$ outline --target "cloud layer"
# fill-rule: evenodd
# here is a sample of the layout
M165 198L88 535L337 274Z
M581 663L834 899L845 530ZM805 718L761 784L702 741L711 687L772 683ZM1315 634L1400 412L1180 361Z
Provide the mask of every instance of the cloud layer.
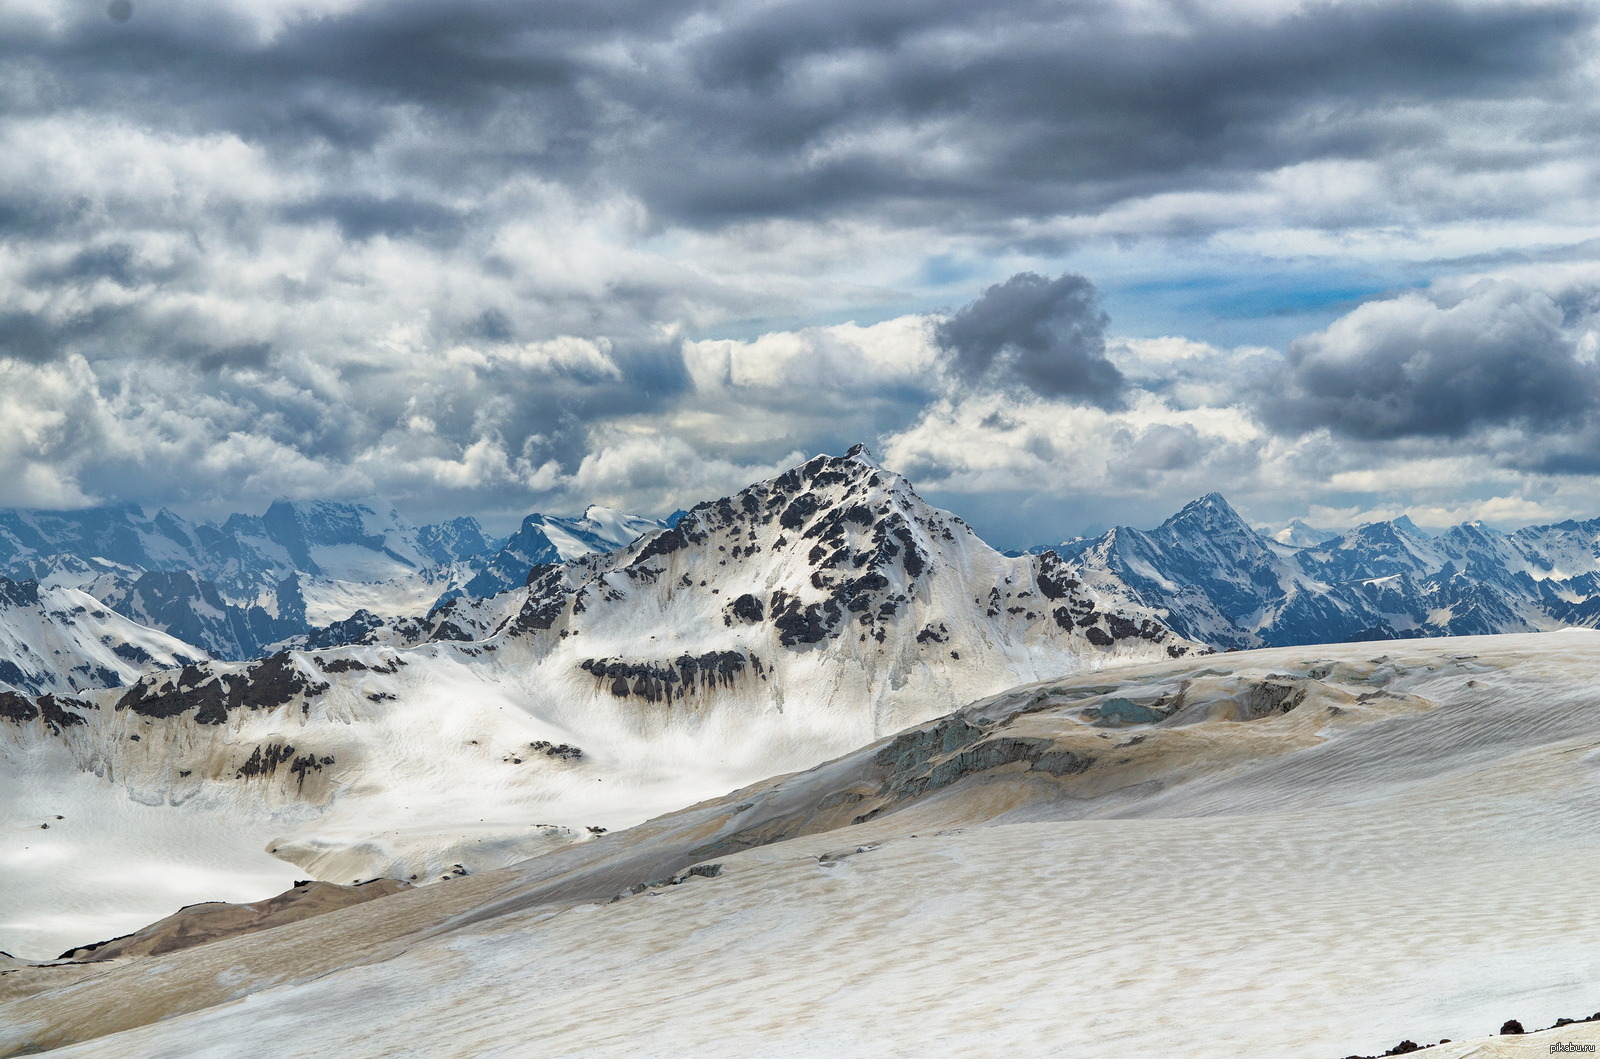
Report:
M383 492L418 516L572 509L592 500L656 512L732 487L800 455L866 440L964 514L1027 543L1104 522L1157 517L1195 493L1221 488L1261 517L1417 505L1452 511L1508 500L1556 515L1580 511L1600 462L1595 406L1596 110L1594 4L1449 0L1262 5L1244 0L1109 0L1092 4L699 0L587 3L140 0L114 18L103 5L26 0L0 12L0 504L63 506L119 500L214 509L264 506L272 497ZM1232 330L1262 335L1239 347L1196 337L1234 310L1217 302L1162 317L1173 293L1229 278L1336 272L1371 300L1308 317L1293 342L1276 342L1278 313L1328 294L1290 291Z

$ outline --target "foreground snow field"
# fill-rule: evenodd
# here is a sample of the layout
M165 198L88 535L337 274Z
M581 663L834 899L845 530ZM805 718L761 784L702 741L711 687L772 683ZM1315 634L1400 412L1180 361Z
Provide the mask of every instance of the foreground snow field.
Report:
M398 893L310 920L155 957L11 971L0 976L0 1055L61 1045L60 1056L256 1056L268 1040L273 1055L1015 1055L1329 1058L1454 1038L1430 1057L1548 1055L1550 1043L1600 1041L1600 1025L1578 1025L1516 1041L1470 1042L1515 1017L1531 1029L1600 1009L1600 637L1574 633L1286 648L1124 668L1018 688L809 770L769 781L525 863Z

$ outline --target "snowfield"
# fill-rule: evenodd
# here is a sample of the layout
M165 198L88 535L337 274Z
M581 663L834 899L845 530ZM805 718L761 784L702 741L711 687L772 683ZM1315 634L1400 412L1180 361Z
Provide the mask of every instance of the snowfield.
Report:
M1201 1059L1324 1059L1452 1038L1429 1056L1534 1056L1556 1042L1600 1041L1600 1023L1482 1042L1510 1017L1533 1029L1600 1010L1600 905L1592 899L1600 867L1600 639L1588 631L1288 648L1134 665L1020 686L830 760L508 868L479 871L303 921L156 957L10 971L0 976L0 1054L61 1045L60 1056L254 1056L268 1040L274 1055L811 1056L1172 1054Z

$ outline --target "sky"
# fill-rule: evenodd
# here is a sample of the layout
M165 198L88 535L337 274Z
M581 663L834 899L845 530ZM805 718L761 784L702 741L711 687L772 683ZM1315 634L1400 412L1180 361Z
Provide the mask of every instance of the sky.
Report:
M1498 527L1600 516L1600 109L1596 2L1153 0L803 0L398 0L114 0L10 0L0 7L0 506L66 508L130 501L206 518L290 498L383 496L418 523L469 513L502 530L531 510L574 514L592 502L658 516L859 442L1001 548L1046 543L1123 524L1151 526L1199 495L1219 490L1254 524L1340 527L1406 514L1426 530L1476 518Z

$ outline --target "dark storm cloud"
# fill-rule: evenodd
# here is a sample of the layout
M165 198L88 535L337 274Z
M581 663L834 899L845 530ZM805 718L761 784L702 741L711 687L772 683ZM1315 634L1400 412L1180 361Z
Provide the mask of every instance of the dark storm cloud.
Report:
M1093 209L1167 188L1230 185L1260 172L1307 160L1379 157L1398 148L1452 152L1470 166L1504 161L1445 145L1451 125L1438 111L1452 102L1559 99L1578 90L1568 74L1593 10L1573 2L1527 7L1419 1L1310 7L1268 22L1174 8L1157 31L1135 29L1113 5L1018 1L998 7L941 0L858 3L446 3L413 1L294 21L266 42L230 13L145 13L125 26L87 17L67 36L9 42L13 65L50 70L61 102L99 106L190 129L225 129L268 144L326 142L349 152L370 149L409 121L436 122L452 149L390 160L442 194L512 170L624 190L644 200L660 219L698 225L843 210L906 212L958 225ZM417 196L338 214L354 230L399 230L441 223L443 206ZM1579 110L1551 114L1535 135L1555 143L1585 120ZM950 161L928 164L924 132Z
M1301 337L1290 344L1284 370L1266 383L1255 407L1264 422L1281 433L1297 434L1325 427L1337 435L1367 440L1425 437L1461 438L1486 426L1516 424L1538 433L1566 428L1595 410L1600 384L1593 366L1578 362L1561 308L1547 294L1499 283L1450 298L1412 294L1358 308L1325 331Z
M34 269L26 279L27 284L33 287L88 283L107 278L123 288L132 288L140 284L140 270L133 248L123 243L109 246L86 248L73 255L69 261L58 267L46 266Z
M266 342L239 343L223 347L192 347L184 351L202 371L215 372L227 368L264 368L268 363L272 350L271 344Z
M464 332L471 337L493 342L507 342L513 338L512 323L505 313L498 309L491 308L485 310L474 320L464 328Z
M367 195L325 195L284 208L282 215L285 220L296 223L330 220L337 224L347 239L365 240L379 234L392 238L442 236L456 235L466 227L467 220L459 212L437 204L407 196L386 198Z
M26 311L0 311L0 358L8 357L32 363L42 363L57 359L83 342L95 340L104 335L117 332L130 314L126 308L115 306L99 306L89 310L71 314L60 320L43 313Z
M1080 275L1066 274L1053 281L1033 273L1020 273L992 288L937 327L936 340L951 355L954 371L971 381L986 377L1018 382L1042 396L1076 398L1104 406L1114 405L1124 383L1122 374L1106 359L1104 331L1109 319L1101 309L1094 285Z
M968 220L996 214L1034 215L1093 209L1167 188L1231 184L1251 174L1310 159L1379 157L1403 143L1413 148L1441 145L1448 128L1434 116L1389 117L1405 104L1514 98L1560 90L1588 10L1578 3L1533 9L1430 3L1316 5L1272 24L1197 15L1185 26L1178 14L1157 33L1127 30L1109 5L1009 4L999 18L993 8L972 4L806 5L754 8L699 44L688 57L695 79L653 107L640 104L684 150L681 164L640 174L648 199L676 216L710 222L740 214L806 213L860 204L955 203ZM898 152L869 146L876 131L935 128L939 146L960 162L941 172L918 146ZM813 152L846 135L866 138L856 150ZM814 73L827 65L832 83L821 89Z

